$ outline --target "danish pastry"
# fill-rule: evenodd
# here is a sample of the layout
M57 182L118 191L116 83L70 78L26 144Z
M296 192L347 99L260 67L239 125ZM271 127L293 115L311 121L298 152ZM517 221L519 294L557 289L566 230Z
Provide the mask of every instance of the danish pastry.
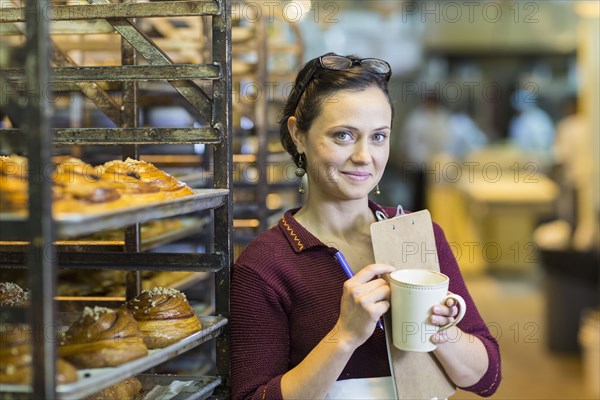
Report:
M145 198L151 197L150 194L155 193L158 199L172 198L186 196L194 193L185 183L178 180L169 174L156 168L153 164L143 161L128 158L124 161L115 160L106 163L98 168L102 173L102 179L123 184L122 194L145 194Z

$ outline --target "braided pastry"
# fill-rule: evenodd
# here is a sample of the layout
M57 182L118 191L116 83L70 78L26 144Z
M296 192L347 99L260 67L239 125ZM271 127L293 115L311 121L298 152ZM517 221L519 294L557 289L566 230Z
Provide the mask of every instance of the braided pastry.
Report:
M137 321L141 331L144 336L144 341L149 349L163 348L201 330L201 325L193 310L189 304L185 295L176 289L157 287L149 291L145 290L139 295L126 303L126 307L130 310Z
M79 368L97 368L117 366L146 355L147 350L137 324L128 311L123 309L116 310L100 307L90 308L86 307L78 320L74 322L62 336L59 350L59 354Z
M31 344L32 336L30 331L26 325L0 324L0 382L6 384L30 384L32 379L31 356ZM64 384L74 382L78 380L77 372L74 366L60 358L56 362L56 378L57 384Z

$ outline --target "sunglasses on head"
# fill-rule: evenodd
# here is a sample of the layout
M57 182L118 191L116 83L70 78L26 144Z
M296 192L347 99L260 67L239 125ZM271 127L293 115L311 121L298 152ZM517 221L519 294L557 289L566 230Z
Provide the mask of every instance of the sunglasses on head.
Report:
M305 90L308 85L312 80L316 72L319 68L337 71L348 70L358 65L373 73L385 76L386 81L389 81L391 74L391 66L385 61L380 59L374 58L352 59L344 56L336 55L326 55L318 58L312 69L299 84L295 101L295 105L294 109L296 109Z

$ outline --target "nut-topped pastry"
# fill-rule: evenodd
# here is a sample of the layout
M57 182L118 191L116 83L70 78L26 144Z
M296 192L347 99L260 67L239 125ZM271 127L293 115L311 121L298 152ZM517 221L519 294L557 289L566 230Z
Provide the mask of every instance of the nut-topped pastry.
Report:
M21 307L29 305L30 294L29 291L24 290L18 285L12 282L0 282L0 306Z
M62 336L60 341L59 354L79 368L97 368L117 366L146 355L148 350L145 345L137 323L130 313L124 309L115 310L102 307L86 307L78 320L74 322Z
M31 350L31 341L33 336L31 331L27 325L5 324L0 324L0 382L6 384L30 384L32 379ZM78 380L77 372L74 366L64 360L59 358L56 362L56 378L57 384L67 384Z
M176 289L157 287L149 291L145 290L136 297L126 303L126 307L130 310L137 321L141 331L144 336L144 341L149 349L163 348L201 330L201 324L187 300L186 295Z

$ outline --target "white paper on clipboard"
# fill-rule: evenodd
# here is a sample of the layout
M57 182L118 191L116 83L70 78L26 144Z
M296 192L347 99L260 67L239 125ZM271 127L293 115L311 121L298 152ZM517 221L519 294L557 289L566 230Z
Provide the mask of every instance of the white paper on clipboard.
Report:
M376 262L391 265L397 269L418 268L439 271L439 264L431 217L428 209L417 212L400 215L393 218L373 223L371 227L371 235ZM384 318L390 366L398 399L443 399L455 394L455 386L447 376L435 357L432 353L405 352L397 349L392 343L392 328L390 311Z

